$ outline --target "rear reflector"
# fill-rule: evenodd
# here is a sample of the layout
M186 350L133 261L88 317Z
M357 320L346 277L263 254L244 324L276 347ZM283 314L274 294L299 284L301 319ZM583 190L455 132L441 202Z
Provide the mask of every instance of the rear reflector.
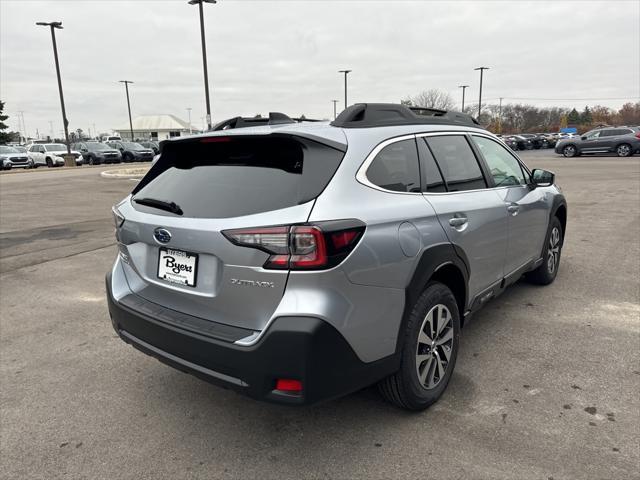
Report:
M275 391L276 390L287 392L293 392L297 393L302 392L302 382L298 380L286 379L277 379Z

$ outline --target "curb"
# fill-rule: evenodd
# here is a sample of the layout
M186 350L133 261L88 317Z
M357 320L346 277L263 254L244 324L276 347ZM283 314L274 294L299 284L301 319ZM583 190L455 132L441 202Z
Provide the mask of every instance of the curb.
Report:
M121 170L114 170L104 171L100 172L100 176L104 178L134 179L139 179L143 177L149 169L123 169Z

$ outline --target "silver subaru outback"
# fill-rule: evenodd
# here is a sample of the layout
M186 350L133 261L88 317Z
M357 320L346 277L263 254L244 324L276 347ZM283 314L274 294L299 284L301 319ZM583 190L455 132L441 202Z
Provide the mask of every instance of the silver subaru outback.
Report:
M529 170L507 146L465 114L390 104L356 104L344 110L334 122L296 122L281 114L273 114L259 126L237 117L214 132L165 142L161 156L131 194L113 208L119 253L106 282L112 326L124 341L174 367L259 399L292 405L308 404L341 396L376 383L385 399L403 408L420 411L440 398L454 371L461 329L472 313L524 275L536 284L551 284L558 272L568 207L551 171Z

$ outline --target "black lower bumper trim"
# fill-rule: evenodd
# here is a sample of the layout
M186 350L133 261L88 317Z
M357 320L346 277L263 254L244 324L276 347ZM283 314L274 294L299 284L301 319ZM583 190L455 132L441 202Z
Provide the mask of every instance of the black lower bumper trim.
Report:
M107 287L109 310L114 328L125 342L175 368L195 375L212 383L236 390L257 399L293 405L310 404L344 395L368 386L398 370L400 360L398 355L393 355L374 362L366 363L361 361L341 334L332 326L323 320L312 317L280 317L273 321L258 343L250 346L242 346L226 341L209 337L163 322L131 309L111 297L110 275L107 275ZM299 395L275 391L275 383L278 378L300 380L303 385L303 392Z

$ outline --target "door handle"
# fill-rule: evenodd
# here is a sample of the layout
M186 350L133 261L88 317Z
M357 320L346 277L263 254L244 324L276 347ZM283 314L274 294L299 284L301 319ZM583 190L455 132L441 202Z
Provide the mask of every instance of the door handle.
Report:
M507 211L513 216L517 215L519 211L519 205L515 204L511 205L510 204L507 208Z
M467 217L463 216L458 216L451 218L449 221L449 223L452 227L457 228L461 227L467 223L468 221Z

